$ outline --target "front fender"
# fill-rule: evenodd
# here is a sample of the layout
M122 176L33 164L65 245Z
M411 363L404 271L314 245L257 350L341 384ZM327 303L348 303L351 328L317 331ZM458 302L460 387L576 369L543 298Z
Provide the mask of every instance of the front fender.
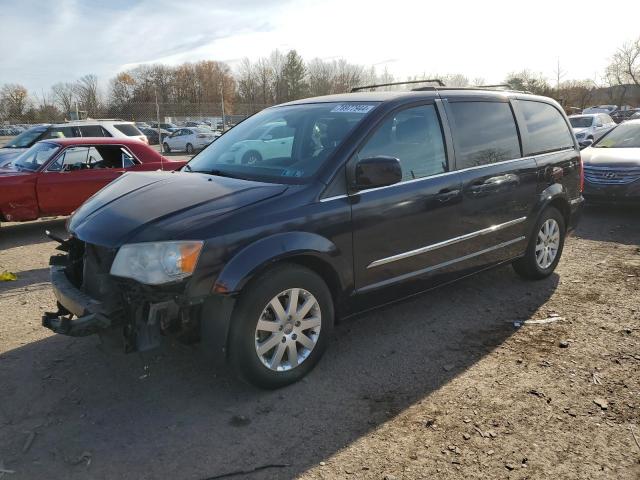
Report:
M229 294L238 292L257 274L269 265L284 259L302 255L315 257L331 266L335 272L349 271L347 265L339 265L346 260L340 257L339 250L335 244L326 238L314 233L294 231L276 234L254 242L236 253L232 259L226 263L215 282L213 290L217 293Z

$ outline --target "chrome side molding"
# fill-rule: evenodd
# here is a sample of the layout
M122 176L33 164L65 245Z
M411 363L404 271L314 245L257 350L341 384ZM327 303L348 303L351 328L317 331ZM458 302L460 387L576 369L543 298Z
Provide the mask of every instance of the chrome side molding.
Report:
M516 225L525 221L527 217L523 217L516 219L467 234L416 249L373 261L367 267L367 269L372 268L425 253L454 244L468 240Z

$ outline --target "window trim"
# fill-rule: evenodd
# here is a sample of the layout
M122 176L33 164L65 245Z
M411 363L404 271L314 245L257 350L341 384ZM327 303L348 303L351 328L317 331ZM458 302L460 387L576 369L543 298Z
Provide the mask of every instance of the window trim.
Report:
M446 117L438 106L436 99L425 99L423 100L401 105L388 112L379 119L369 130L354 149L345 163L346 168L344 173L347 173L355 168L358 154L368 142L378 131L386 121L401 112L407 110L424 106L433 106L435 112L440 124L440 130L442 137L442 141L447 169L446 171L418 178L401 181L395 184L384 187L378 187L354 192L350 192L348 182L346 186L347 189L346 196L350 196L387 187L398 186L454 172L451 159L449 138L447 136L448 131L445 130ZM338 196L328 198L338 198Z

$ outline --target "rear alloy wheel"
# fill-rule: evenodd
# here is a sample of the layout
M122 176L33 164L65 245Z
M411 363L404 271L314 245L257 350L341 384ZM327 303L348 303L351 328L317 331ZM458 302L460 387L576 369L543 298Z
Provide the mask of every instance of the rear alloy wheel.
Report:
M528 279L540 279L545 278L550 275L555 269L560 259L564 244L565 236L565 223L564 218L560 212L554 207L547 207L539 218L528 245L524 256L513 263L513 267L518 274Z
M244 288L233 314L229 342L229 356L240 377L257 386L270 389L282 387L301 379L317 364L324 350L333 325L333 304L330 292L322 278L312 271L294 264L284 264L275 267L251 282Z
M193 154L194 152L194 148L191 143L187 143L186 146L186 153L189 154Z
M541 269L546 269L550 267L555 260L557 256L560 244L560 231L559 226L556 220L552 218L548 218L543 224L536 239L536 245L535 249L536 257L536 262Z
M170 153L171 151L171 150L168 144L166 143L167 142L163 143L163 149L165 153Z

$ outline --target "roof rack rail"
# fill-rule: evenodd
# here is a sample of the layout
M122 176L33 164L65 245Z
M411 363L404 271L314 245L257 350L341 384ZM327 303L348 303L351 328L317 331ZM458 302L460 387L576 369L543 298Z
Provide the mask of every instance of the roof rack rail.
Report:
M84 119L70 120L65 119L65 123L82 122L87 122L106 121L118 121L127 122L129 121L118 118L93 118L89 117Z
M510 89L511 91L512 87L508 84L492 84L490 85L479 85L471 87L473 88L479 88L494 89L501 88Z
M382 87L400 85L414 84L425 83L437 83L441 87L445 87L445 84L439 79L426 79L424 80L417 80L400 82L396 82L381 84L368 85L364 86L355 87L351 89L351 93L352 93L364 90ZM428 88L434 88L432 87L425 87Z

